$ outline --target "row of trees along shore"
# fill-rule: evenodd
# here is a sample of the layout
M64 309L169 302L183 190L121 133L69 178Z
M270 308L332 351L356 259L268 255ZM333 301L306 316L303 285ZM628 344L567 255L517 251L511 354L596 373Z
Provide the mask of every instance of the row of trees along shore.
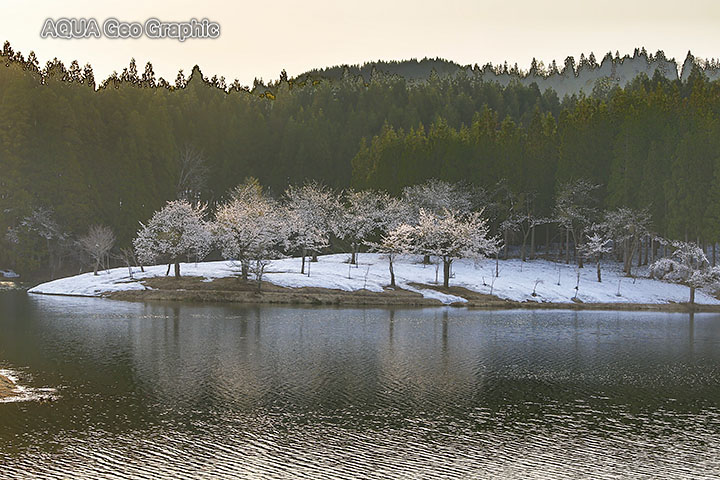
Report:
M586 226L558 218L558 199L566 186L582 181L591 186L595 212L643 212L654 235L633 235L624 248L612 243L616 255L627 251L626 270L634 262L646 263L671 252L654 237L694 243L707 252L713 265L720 226L720 84L709 81L698 64L684 82L640 75L622 89L611 81L599 82L591 95L559 98L553 91L511 82L506 88L461 71L455 76L432 75L424 81L410 81L376 71L369 80L346 75L331 80L314 75L293 79L282 73L278 81L245 87L216 77L205 78L198 67L170 82L156 78L151 63L140 70L134 61L122 71L97 84L91 67L51 61L42 69L32 53L26 57L5 44L0 57L0 218L0 265L25 273L48 271L50 276L83 263L73 241L86 234L92 225L108 225L121 248L130 249L140 219L148 219L168 201L183 196L215 213L229 190L249 176L257 177L275 199L290 185L315 180L337 190L381 190L399 198L405 189L433 178L455 183L462 180L493 198L485 212L492 235L505 242L500 257L520 249L520 255L530 256L534 245L553 245L566 258L583 259L577 248L594 233L589 227L607 221L596 217ZM529 218L557 220L529 227L527 221L516 223L520 211ZM333 238L329 250L343 247Z
M299 273L310 275L309 255L314 259L334 244L350 254L348 262L357 266L360 251L380 252L388 261L390 287L395 287L394 262L398 256L412 254L424 256L424 262L442 266L444 288L449 286L452 264L457 259L496 258L495 276L499 275L499 257L507 257L509 239L519 242L522 261L534 260L541 250L547 258L569 262L571 257L583 269L583 259L594 261L597 269L597 281L601 283L601 259L606 255L622 262L625 273L630 277L636 257L638 266L649 263L650 276L690 285L694 300L694 288L707 287L714 292L720 288L720 267L711 266L702 248L687 242L671 242L653 233L649 213L624 207L604 212L598 209L594 193L599 187L584 180L572 181L562 185L556 197L553 217L537 217L531 209L532 196L510 197L504 184L489 192L465 183L450 183L434 179L422 184L405 188L400 196L394 197L382 191L348 189L338 193L316 182L288 187L280 198L274 198L264 191L257 179L251 178L230 191L211 217L206 204L192 203L185 198L169 202L140 227L133 241L134 251L123 250L120 256L132 274L133 264L168 263L167 275L173 266L175 277L180 277L180 262L201 261L214 251L223 258L235 262L244 281L252 274L260 290L267 265L274 259L300 253ZM113 247L112 234L108 227L93 226L78 242L90 261L95 261L95 275L102 258L106 258ZM550 243L537 244L535 231L543 228L547 232L552 225L565 231L554 252ZM514 207L509 213L504 211L508 205Z

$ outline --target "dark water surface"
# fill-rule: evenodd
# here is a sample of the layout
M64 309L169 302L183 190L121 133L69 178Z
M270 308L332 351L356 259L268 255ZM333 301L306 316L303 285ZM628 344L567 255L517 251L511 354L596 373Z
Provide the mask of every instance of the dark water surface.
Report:
M106 300L32 296L19 292L0 292L0 368L12 369L27 386L58 388L57 401L0 403L0 478L246 478L251 479L630 478L720 478L720 316L617 312L508 311L344 309L123 303Z

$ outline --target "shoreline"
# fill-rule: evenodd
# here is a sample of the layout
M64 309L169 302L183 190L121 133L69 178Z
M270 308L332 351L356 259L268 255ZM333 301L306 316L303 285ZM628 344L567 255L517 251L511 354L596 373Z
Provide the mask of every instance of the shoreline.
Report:
M320 256L320 261L312 264L313 277L298 273L297 258L275 260L268 266L260 292L255 282L241 280L238 266L232 262L220 261L182 264L183 277L178 278L166 276L166 265L145 266L144 271L134 270L131 275L127 268L115 268L98 274L86 273L53 281L33 287L27 292L35 294L104 298L132 301L182 301L200 303L222 303L398 307L454 306L475 309L535 309L700 312L720 312L720 299L706 292L698 291L695 304L688 304L688 287L647 278L640 269L634 277L625 277L620 265L607 265L604 283L595 282L595 271L542 260L527 262L514 259L502 261L498 278L496 262L489 260L478 262L459 260L453 263L453 280L449 289L438 285L438 269L419 263L419 258L409 257L395 264L396 288L388 287L387 261L378 254L364 253L360 265L350 266L346 253Z
M350 291L318 287L284 287L265 282L261 291L257 291L255 284L233 279L217 279L207 282L198 277L185 277L178 279L171 277L146 279L144 283L151 289L121 291L104 294L101 298L125 301L175 301L197 303L230 303L272 305L305 305L350 307L357 306L380 307L448 307L491 310L529 309L636 311L649 311L686 313L693 312L720 312L720 305L705 304L667 303L599 302L592 303L578 302L559 302L519 301L501 298L497 296L479 293L459 286L443 287L433 285L412 283L411 287L433 290L442 293L464 298L467 302L444 303L437 299L425 297L420 293L400 288L378 292L366 290Z

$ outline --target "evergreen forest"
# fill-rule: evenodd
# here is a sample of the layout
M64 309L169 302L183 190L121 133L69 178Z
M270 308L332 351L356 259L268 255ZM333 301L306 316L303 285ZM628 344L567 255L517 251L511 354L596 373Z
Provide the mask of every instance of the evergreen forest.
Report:
M523 198L535 217L552 217L559 187L579 179L598 186L594 191L599 210L625 207L649 212L653 231L666 238L715 244L720 238L720 81L711 81L698 63L684 80L640 74L622 87L599 81L591 93L560 97L552 90L512 81L506 86L463 71L447 76L434 71L421 81L375 70L367 77L345 73L324 78L320 73L290 78L284 73L267 85L257 80L251 87L205 75L198 66L170 81L155 77L151 63L139 68L133 60L123 71L99 82L90 65L63 65L58 59L40 67L34 54L22 55L6 43L0 56L0 266L26 273L80 264L67 245L96 225L110 226L120 247L130 247L140 224L169 201L184 196L207 205L210 213L235 186L252 176L277 196L289 186L315 180L337 191L349 188L383 190L396 197L406 187L433 179L464 183L490 195L500 191L508 198ZM558 242L564 235L559 227L551 225L543 235ZM503 219L498 217L492 226L496 231Z

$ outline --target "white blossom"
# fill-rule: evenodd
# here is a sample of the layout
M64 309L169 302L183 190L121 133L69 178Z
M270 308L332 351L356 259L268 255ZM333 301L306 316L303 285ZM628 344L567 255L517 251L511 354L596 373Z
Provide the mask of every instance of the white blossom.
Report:
M285 192L284 215L284 221L287 227L289 246L302 250L303 260L301 273L305 273L305 256L308 251L316 252L329 245L329 236L335 226L339 204L337 198L328 188L316 183L308 183L300 187L290 186Z
M7 234L8 240L14 243L18 243L20 239L18 235L20 231L37 235L47 241L54 240L64 240L68 237L61 229L54 217L54 213L50 208L38 207L32 210L30 214L24 217L20 222L18 227L10 228Z
M385 207L388 203L390 197L386 193L367 190L358 191L350 189L343 193L343 205L334 218L333 229L336 236L352 243L352 263L356 263L356 259L358 248L370 235L382 228L384 219Z
M703 250L694 243L677 241L671 243L674 248L671 258L663 258L651 264L649 268L651 278L661 279L666 281L688 285L691 290L689 301L694 302L694 292L696 288L717 290L720 283L720 268L709 268L709 263Z
M208 225L203 218L205 211L205 207L194 207L188 202L184 200L169 201L166 206L154 214L147 225L141 223L141 228L133 242L134 247L140 261L148 263L160 260L175 263L175 275L179 276L179 262L183 259L192 259L201 260L209 253L212 242L212 236Z
M493 253L498 248L499 240L489 236L489 228L486 220L481 216L482 212L476 212L464 214L448 210L443 211L440 215L420 209L418 223L414 228L414 247L412 252L442 258L444 270L444 286L448 288L451 262L457 258L469 258L478 259Z
M408 223L415 223L419 217L420 210L433 213L439 216L448 211L463 213L467 213L471 210L473 201L472 193L462 185L449 183L445 181L435 179L431 179L424 183L403 188L402 198L403 202L409 207L408 214Z
M406 224L400 224L384 235L379 243L369 243L371 250L383 254L389 261L390 287L395 287L394 262L397 256L414 251L415 247L415 242L414 237L416 232L414 227Z
M611 240L602 235L598 232L594 232L592 235L588 236L585 242L578 247L579 252L587 259L591 259L598 260L604 253L608 253L611 249L608 244L609 244Z
M600 263L603 254L607 253L611 250L608 245L611 240L596 230L594 233L586 238L585 242L578 246L578 250L580 254L587 259L595 260L597 269L597 281L602 282L601 273L601 268Z
M262 189L257 181L249 181L234 190L229 201L219 207L214 225L216 238L224 258L239 261L243 267L243 277L249 272L253 272L259 283L270 259L279 258L287 240L287 229L277 202L262 193Z

